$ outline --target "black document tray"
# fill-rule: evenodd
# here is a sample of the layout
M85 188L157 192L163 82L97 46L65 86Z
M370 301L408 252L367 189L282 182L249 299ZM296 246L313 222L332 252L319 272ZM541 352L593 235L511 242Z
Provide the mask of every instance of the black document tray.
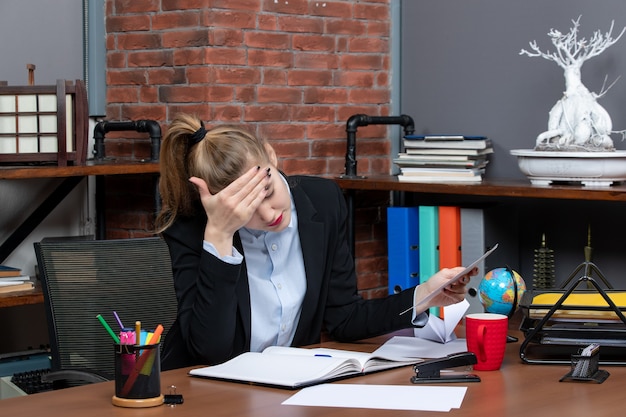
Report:
M626 325L625 306L618 307L609 296L613 291L622 293L625 291L603 290L594 279L588 276L584 276L572 283L568 289L540 291L527 291L519 304L524 316L520 328L526 337L520 347L520 357L525 364L570 364L572 355L579 353L580 349L592 343L599 343L601 347L601 357L598 363L608 365L626 365ZM575 289L577 294L599 294L606 302L606 306L596 306L563 304L567 298ZM535 297L543 292L562 294L555 304L532 304ZM577 317L581 313L581 317L570 319L563 319L563 311ZM594 317L607 317L607 312L611 319L597 319ZM582 318L585 312L589 313L589 319ZM584 283L583 289L576 289Z

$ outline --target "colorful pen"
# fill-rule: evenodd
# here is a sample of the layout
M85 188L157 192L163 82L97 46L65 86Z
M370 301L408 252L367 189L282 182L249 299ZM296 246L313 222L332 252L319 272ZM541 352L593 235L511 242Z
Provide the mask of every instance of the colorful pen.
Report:
M114 333L110 327L106 322L100 313L95 317L98 319L105 329L111 336L115 342L119 344L120 341L118 336Z
M124 329L124 327L117 313L115 312L117 311L113 311L113 314L117 322L121 329Z
M136 345L140 345L141 343L141 321L136 321L135 324L135 343Z

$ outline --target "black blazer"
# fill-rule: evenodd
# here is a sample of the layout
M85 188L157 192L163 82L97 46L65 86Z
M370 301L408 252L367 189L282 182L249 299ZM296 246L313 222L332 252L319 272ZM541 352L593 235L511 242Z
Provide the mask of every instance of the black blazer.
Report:
M316 177L295 176L287 177L298 215L298 227L306 272L307 288L298 325L292 345L297 346L319 343L322 329L326 329L333 338L340 341L353 341L413 326L410 314L398 315L413 304L413 288L383 299L363 300L358 294L354 261L346 237L347 210L343 193L334 181ZM204 251L202 247L206 216L199 202L197 216L179 218L163 234L171 254L178 305L177 320L166 336L162 358L162 370L187 366L220 363L250 349L251 317L250 300L245 258L241 265L231 265ZM234 235L234 246L243 254L239 234Z

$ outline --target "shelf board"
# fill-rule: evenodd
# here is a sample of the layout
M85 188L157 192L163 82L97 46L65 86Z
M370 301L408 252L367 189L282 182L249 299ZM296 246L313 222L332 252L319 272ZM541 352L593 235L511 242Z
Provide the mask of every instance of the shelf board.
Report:
M100 175L144 174L154 173L159 174L159 163L150 161L134 161L124 160L106 159L98 162L91 160L84 165L70 166L62 167L54 165L14 165L0 166L0 179L18 179L39 178L66 177Z
M0 308L11 307L23 305L34 304L38 304L43 303L43 295L41 287L38 283L33 289L24 291L20 291L9 293L0 294Z
M394 176L389 175L385 176L355 177L337 177L333 178L343 190L362 190L401 191L419 193L480 196L492 197L533 198L600 201L626 201L626 185L617 185L606 187L589 187L578 185L550 185L544 186L532 185L529 181L507 180L484 180L480 183L472 184L438 183L421 183L401 182Z

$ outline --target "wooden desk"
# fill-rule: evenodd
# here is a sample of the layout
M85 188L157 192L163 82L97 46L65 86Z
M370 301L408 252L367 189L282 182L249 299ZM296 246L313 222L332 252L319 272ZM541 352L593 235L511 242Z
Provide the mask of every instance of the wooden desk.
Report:
M66 417L87 415L91 417L118 416L192 416L203 415L272 417L357 416L431 416L435 413L408 411L316 407L282 406L281 402L293 395L295 391L194 378L187 376L187 369L162 372L161 381L164 393L168 393L168 387L175 384L178 393L183 394L185 403L173 408L162 406L140 410L119 408L110 404L114 388L113 383L109 382L9 399L0 401L0 414L13 417L27 416ZM622 416L624 406L622 398L623 382L626 377L626 367L602 367L610 372L611 376L602 384L558 381L570 369L566 366L538 365L524 365L519 358L519 342L508 345L506 358L500 371L481 372L475 371L483 380L479 383L469 383L467 393L460 409L453 409L449 414L436 413L440 415L473 417L484 416L530 417L550 415L579 416ZM410 366L345 380L334 383L365 384L392 384L413 386L408 379L414 374ZM360 343L353 344L323 343L325 347L372 351L384 341L383 337Z

